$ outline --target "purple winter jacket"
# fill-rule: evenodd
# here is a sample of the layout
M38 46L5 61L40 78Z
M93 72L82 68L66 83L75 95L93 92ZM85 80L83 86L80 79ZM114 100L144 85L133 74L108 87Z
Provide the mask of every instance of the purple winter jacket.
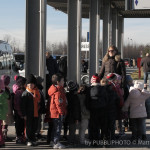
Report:
M25 91L21 89L20 90L17 84L14 84L13 87L13 93L15 94L14 97L14 108L16 112L17 112L20 117L22 116L21 109L21 105L20 107L21 103L21 99L22 93Z

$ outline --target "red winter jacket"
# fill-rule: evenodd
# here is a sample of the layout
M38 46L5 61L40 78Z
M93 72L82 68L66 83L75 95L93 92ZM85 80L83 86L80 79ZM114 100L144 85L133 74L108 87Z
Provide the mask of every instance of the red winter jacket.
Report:
M63 87L53 85L49 88L48 93L51 98L50 106L50 110L51 118L59 118L60 115L66 115L67 109L67 102L65 92Z

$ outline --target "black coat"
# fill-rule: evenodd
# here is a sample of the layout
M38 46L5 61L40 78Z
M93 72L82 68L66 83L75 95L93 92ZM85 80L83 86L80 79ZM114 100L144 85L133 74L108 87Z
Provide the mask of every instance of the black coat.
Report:
M58 66L56 60L52 58L54 57L50 56L47 60L46 58L46 63L47 69L49 73L51 79L52 75L53 75L57 73L58 73Z
M80 102L81 114L81 118L84 119L89 119L90 118L90 114L89 110L88 110L86 105L87 101L87 96L86 98L87 92L85 91L83 92L78 93L78 97Z
M21 100L22 98L21 103L21 111L23 116L32 117L34 117L34 104L33 97L29 92L25 90L22 94Z
M88 96L87 94L88 101L88 105L90 106L88 106L89 110L97 110L95 109L99 110L103 108L106 108L108 99L107 96L107 94L106 87L98 85L94 86L89 87L89 92L87 92Z
M39 110L39 114L45 114L46 113L45 102L44 93L40 90L39 90L41 98L40 99L40 104L39 102L40 109Z
M111 85L107 85L106 88L108 99L107 108L107 112L109 116L117 117L118 107L119 109L120 103L120 99L117 94L115 90L114 92L113 85L109 84Z
M60 60L58 64L58 72L62 74L66 80L67 74L67 56L63 56L65 57L60 58Z
M76 120L80 121L81 119L81 113L80 102L76 91L73 91L66 94L66 96L68 101L67 114L68 112L67 117L67 119L69 123L75 123Z

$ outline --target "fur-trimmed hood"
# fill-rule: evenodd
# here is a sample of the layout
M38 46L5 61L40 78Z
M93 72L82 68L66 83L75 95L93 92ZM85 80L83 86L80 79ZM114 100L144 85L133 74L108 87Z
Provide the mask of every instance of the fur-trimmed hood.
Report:
M120 53L117 53L115 56L115 61L119 62L121 60L121 56ZM107 52L103 59L103 63L104 62L108 61L109 57L109 54Z

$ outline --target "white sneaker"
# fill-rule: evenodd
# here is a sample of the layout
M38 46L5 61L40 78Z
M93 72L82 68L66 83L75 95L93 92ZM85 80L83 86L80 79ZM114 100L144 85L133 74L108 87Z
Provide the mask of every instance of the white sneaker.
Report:
M27 142L27 146L32 146L32 143L31 142Z
M54 146L54 142L52 141L51 141L49 146L52 147Z
M59 142L56 144L54 144L53 149L64 149L66 147Z

